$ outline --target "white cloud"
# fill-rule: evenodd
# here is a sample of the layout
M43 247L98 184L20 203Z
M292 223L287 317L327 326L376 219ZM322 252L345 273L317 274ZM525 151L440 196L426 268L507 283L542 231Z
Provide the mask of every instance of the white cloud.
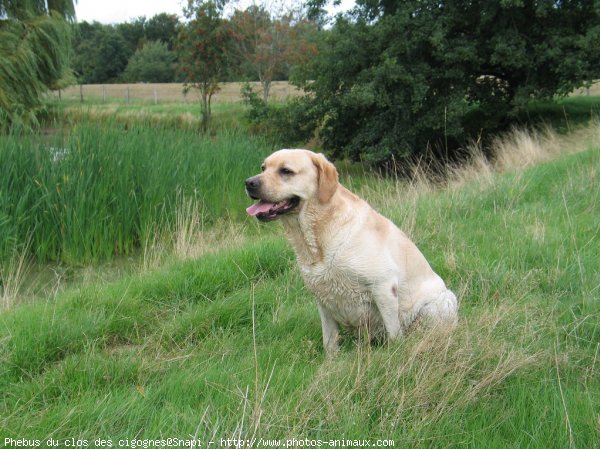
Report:
M112 23L121 23L130 21L141 16L148 18L163 12L183 17L183 9L187 4L187 0L82 0L78 0L76 4L76 15L79 22L85 21L89 22L96 21L107 24ZM329 11L332 12L344 11L354 6L355 0L342 0L341 5L334 9L330 4ZM245 3L250 4L254 2L259 3L264 3L270 0L239 0L239 5L243 8ZM295 0L283 0L292 3Z
M149 18L159 13L166 12L172 14L182 15L183 5L188 3L186 0L104 0L100 1L96 0L78 0L75 6L77 19L79 22L86 21L90 22L95 21L103 23L119 23L126 22L141 16Z

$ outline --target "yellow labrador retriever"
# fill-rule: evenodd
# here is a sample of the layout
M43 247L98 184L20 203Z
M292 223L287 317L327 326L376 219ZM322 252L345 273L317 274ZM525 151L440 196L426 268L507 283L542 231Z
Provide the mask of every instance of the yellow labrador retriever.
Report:
M376 212L363 200L339 184L337 169L322 155L306 150L280 150L269 156L262 166L262 173L245 180L247 194L258 202L248 208L247 213L262 221L281 220L289 240L295 251L305 283L315 295L322 325L324 347L328 353L336 351L340 325L358 329L366 329L370 338L382 335L396 340L416 318L422 317L438 322L453 324L457 317L457 299L444 282L432 269L420 251L393 223Z

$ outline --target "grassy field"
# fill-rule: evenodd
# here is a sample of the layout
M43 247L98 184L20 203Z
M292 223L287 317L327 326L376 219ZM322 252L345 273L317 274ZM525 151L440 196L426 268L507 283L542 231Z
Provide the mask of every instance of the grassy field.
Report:
M73 440L93 446L96 439L118 441L175 438L220 442L220 438L321 439L393 440L396 447L429 448L595 448L600 440L600 275L598 265L600 219L597 210L600 199L600 132L596 124L581 135L561 138L551 134L514 133L495 143L500 149L494 165L474 157L471 166L457 171L450 182L439 187L425 182L348 178L344 180L409 234L460 298L460 325L452 332L415 328L403 342L371 347L346 336L340 356L326 360L321 347L320 323L313 300L304 288L290 250L277 223L243 230L230 222L219 236L180 225L179 235L197 234L220 251L189 254L183 237L181 258L143 266L140 270L111 282L80 284L41 300L22 301L0 314L0 446L7 447L6 439L55 440L63 447ZM95 143L107 130L84 129L79 138L70 137L72 152L84 137ZM113 150L127 148L128 137L116 130L106 145ZM231 214L242 213L247 201L241 196L227 199ZM146 142L155 152L177 136L166 134ZM254 173L252 157L239 168L240 175ZM137 165L143 158L129 155L126 164ZM140 176L155 176L142 164ZM182 139L181 147L199 144ZM172 163L164 156L156 165Z
M51 117L56 117L59 121L82 122L93 121L97 122L116 121L129 125L149 124L188 129L200 129L201 117L199 93L192 89L186 96L182 94L183 85L179 83L138 83L128 84L82 85L80 92L80 86L72 86L61 92L60 100L56 91L48 97L48 108ZM241 94L242 83L238 82L221 83L221 90L215 94L212 100L212 111L211 130L227 130L238 127L244 122L244 107ZM277 81L272 84L269 102L274 103L281 103L288 99L301 95L301 91L287 82ZM255 91L260 92L261 88L258 82L249 83ZM81 101L81 90L85 100Z
M199 103L175 103L151 104L143 102L122 103L116 102L105 103L100 101L81 104L74 101L63 101L59 103L52 103L48 110L51 117L56 118L58 122L81 123L112 123L117 122L126 126L154 126L198 131L201 127L201 112ZM210 132L222 130L228 131L237 128L243 128L245 107L241 102L222 102L212 106Z
M127 102L116 96L104 102L101 97L94 96L82 103L77 99L67 98L60 101L54 100L49 103L48 110L50 116L55 117L61 122L66 120L72 123L99 122L112 122L117 121L128 126L138 125L163 126L182 129L195 130L200 128L201 120L200 103L196 101L179 102L174 100L156 103L144 100L134 100ZM587 123L592 119L600 115L599 96L571 96L553 101L536 101L531 103L526 112L522 113L516 120L524 126L536 126L546 123L561 132L569 132ZM215 131L236 128L249 128L245 115L247 108L242 102L239 92L235 93L235 89L229 88L231 91L226 100L215 99L212 108L211 130ZM286 95L273 95L271 102L281 105ZM114 88L123 88L122 85L114 85Z
M555 129L565 133L570 132L596 118L600 117L600 107L599 96L573 96L552 101L540 101L532 102L528 107L527 115L521 118L524 123L536 123L543 122L550 125Z
M580 88L575 90L572 95L581 96L600 96L600 81L596 80L596 82L592 84L589 88Z

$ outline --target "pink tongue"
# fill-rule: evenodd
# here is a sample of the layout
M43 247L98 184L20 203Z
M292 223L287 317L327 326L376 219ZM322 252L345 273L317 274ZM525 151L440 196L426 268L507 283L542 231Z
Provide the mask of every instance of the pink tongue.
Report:
M251 216L255 216L260 213L268 212L271 208L275 206L275 204L274 203L262 202L263 201L256 203L246 209L246 212Z

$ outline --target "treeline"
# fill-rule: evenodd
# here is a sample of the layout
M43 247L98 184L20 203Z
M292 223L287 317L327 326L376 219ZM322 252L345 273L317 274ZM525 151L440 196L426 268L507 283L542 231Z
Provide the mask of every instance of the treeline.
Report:
M204 31L195 17L203 7L218 7L218 2L200 2L193 8L185 9L186 21L173 14L161 13L150 18L140 17L131 21L112 25L85 22L73 23L71 67L77 83L84 84L147 82L189 82L189 67L184 63L190 59L190 36ZM219 26L207 31L216 31L221 34L220 39L210 51L222 53L219 81L260 81L266 77L272 80L288 80L292 65L298 60L299 52L311 52L307 42L316 42L319 26L294 12L286 12L274 15L263 6L253 5L244 10L236 10L228 17L219 17ZM202 64L209 64L214 61L193 61Z
M56 89L69 83L152 82L182 81L186 89L199 90L204 129L209 124L212 97L224 80L260 81L263 93L245 92L250 108L249 118L261 129L276 133L288 144L302 143L315 138L331 156L383 163L430 155L448 160L457 158L467 142L486 138L509 126L525 113L531 100L555 98L600 78L600 2L596 0L561 1L549 0L356 0L355 8L326 27L322 26L328 0L308 0L303 10L274 13L258 2L245 9L232 10L227 0L189 0L183 11L184 19L166 13L117 25L73 23L72 0L53 2L16 2L0 0L0 119L34 115L44 89ZM288 79L308 93L281 106L267 103L272 80ZM67 22L72 32L71 71L66 70L68 34L64 29Z
M176 55L177 34L181 23L176 15L161 13L148 19L141 17L129 22L112 25L107 25L96 22L91 23L83 22L73 24L73 48L71 65L78 83L87 84L126 82L172 82L182 80L177 78Z

